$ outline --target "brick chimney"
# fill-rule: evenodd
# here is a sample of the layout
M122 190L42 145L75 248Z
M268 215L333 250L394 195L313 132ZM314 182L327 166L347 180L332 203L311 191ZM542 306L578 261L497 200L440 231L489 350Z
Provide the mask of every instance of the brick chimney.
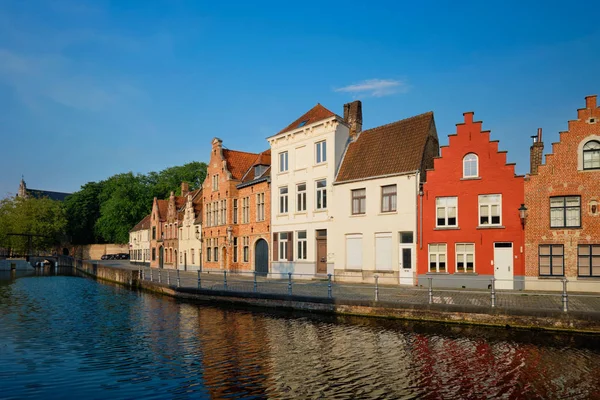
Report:
M354 141L362 129L362 106L361 101L357 100L353 102L344 105L344 120L350 127L350 138Z
M593 109L597 108L597 95L591 95L585 97L586 103L586 109Z
M182 182L181 185L181 196L184 197L189 193L189 183L185 182Z
M531 136L533 140L533 144L530 148L530 174L534 175L538 173L538 168L542 163L543 154L543 150L544 146L542 140L542 128L538 128L537 135Z

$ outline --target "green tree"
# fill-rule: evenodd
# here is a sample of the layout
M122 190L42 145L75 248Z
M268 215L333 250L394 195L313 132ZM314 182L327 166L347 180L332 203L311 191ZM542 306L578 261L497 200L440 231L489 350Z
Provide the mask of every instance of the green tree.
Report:
M174 191L176 195L181 195L181 182L188 182L190 186L190 190L195 190L201 186L206 176L207 165L203 162L192 162L184 165L167 168L158 173L154 172L150 172L147 177L148 183L152 188L152 192L153 196L162 199L168 197L171 191Z
M100 194L102 190L104 182L89 182L81 187L81 189L66 198L64 203L68 218L67 234L69 235L72 244L104 243L103 238L97 235L94 229L97 221L100 217Z

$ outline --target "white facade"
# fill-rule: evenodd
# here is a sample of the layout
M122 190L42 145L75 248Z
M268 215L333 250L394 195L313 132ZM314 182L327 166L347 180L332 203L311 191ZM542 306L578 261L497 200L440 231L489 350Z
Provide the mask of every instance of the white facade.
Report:
M329 241L334 258L335 279L359 282L373 282L376 274L380 284L399 284L414 285L416 270L417 216L417 202L419 186L419 172L412 173L380 178L374 177L359 181L338 183L334 184L335 198L335 207L332 211L333 222ZM395 197L389 194L395 189Z
M188 193L183 220L179 229L178 240L179 251L178 270L196 271L201 269L202 257L201 248L202 250L202 229L200 221L200 215L195 214L192 195Z
M333 273L333 252L329 249L330 231L332 227L332 207L338 202L334 199L333 182L349 136L349 129L339 116L333 116L269 138L272 159L271 180L271 194L272 272L287 276L288 271L298 275L294 278L312 277L316 274ZM284 193L287 188L287 208ZM317 263L317 252L321 258ZM286 240L293 244L286 245ZM290 248L291 258L288 253Z
M130 254L130 262L139 263L149 263L150 259L150 231L149 227L147 228L143 228L129 233L130 239L129 238Z

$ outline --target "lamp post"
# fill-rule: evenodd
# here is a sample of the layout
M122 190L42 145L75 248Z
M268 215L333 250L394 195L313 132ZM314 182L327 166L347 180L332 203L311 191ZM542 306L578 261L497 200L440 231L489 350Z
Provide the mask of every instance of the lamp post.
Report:
M521 205L518 210L521 221L522 226L524 227L526 222L527 214L528 209L525 206L525 204L521 204Z

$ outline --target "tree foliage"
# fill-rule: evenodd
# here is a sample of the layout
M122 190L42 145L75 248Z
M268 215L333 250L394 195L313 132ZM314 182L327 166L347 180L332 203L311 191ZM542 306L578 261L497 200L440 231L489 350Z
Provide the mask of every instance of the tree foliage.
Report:
M13 236L8 234L30 234L37 235L32 240L33 249L50 251L58 245L66 241L67 218L63 203L45 198L40 199L34 198L8 198L0 201L0 241L2 247L11 248L14 252L22 254L28 253L29 249L28 238L21 236Z

